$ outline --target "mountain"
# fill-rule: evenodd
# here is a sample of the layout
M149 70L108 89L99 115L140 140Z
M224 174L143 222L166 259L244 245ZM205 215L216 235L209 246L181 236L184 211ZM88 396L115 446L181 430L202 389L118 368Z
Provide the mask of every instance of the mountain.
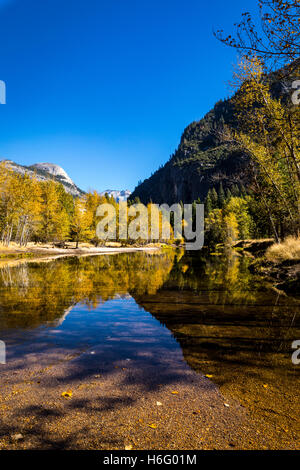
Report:
M70 185L74 185L73 181L71 179L65 171L60 166L50 163L36 163L38 164L31 165L29 168L33 169L34 171L36 170L40 172L44 172L48 173L58 179L62 182Z
M127 190L120 190L122 191L116 190L107 190L100 193L100 194L104 196L106 194L109 196L114 198L117 202L122 201L126 201L131 195L131 191Z
M172 204L180 201L190 203L199 198L203 202L210 188L217 187L222 183L224 189L229 188L235 184L247 186L251 178L249 167L249 159L239 148L226 140L224 128L236 129L238 124L236 115L234 111L234 102L232 97L218 102L201 120L193 122L184 130L178 147L167 163L135 188L130 199L138 198L144 203L152 202L160 204L165 203ZM272 94L287 103L291 101L292 85L292 76L299 65L297 60L289 66L265 76L265 78L270 84Z
M63 168L58 165L51 163L38 163L28 166L21 165L14 162L10 160L1 160L12 170L20 174L24 174L25 172L31 176L35 175L39 181L44 181L51 178L62 184L67 192L71 194L76 197L84 194L84 192L76 185ZM130 197L131 193L129 190L111 190L109 189L100 193L102 195L109 194L107 195L114 197L118 201L126 201Z
M63 168L55 164L49 163L40 163L34 164L30 166L26 166L20 165L10 160L3 160L8 168L20 174L24 174L25 172L31 176L35 175L39 181L44 181L49 179L53 179L62 184L67 192L75 196L79 196L85 193L79 188L76 185L68 175Z
M203 201L209 189L222 183L225 188L237 184L246 184L248 159L236 148L222 138L222 130L225 124L234 127L233 107L230 99L217 103L213 109L201 120L192 123L184 130L178 148L165 165L157 170L152 176L137 186L132 194L131 199L138 197L144 204L151 200L155 203L166 203L170 204L181 201L190 203L199 198Z

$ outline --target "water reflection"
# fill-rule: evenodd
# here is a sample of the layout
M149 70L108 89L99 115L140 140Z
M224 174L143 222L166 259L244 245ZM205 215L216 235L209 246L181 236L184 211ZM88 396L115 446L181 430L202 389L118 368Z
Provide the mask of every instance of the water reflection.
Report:
M291 347L292 341L300 336L300 299L289 297L275 289L261 278L250 273L248 267L250 259L234 253L218 256L191 256L187 254L174 260L173 268L163 287L155 295L147 294L134 297L140 306L151 313L172 332L181 347L186 361L192 369L208 375L219 386L226 397L236 398L247 408L259 428L262 422L269 428L271 423L274 435L288 433L294 442L298 442L300 429L299 416L299 367L292 364L291 357L292 351Z
M213 381L219 385L224 394L236 398L250 410L255 419L272 421L276 432L289 432L297 434L299 410L298 394L299 378L299 366L293 366L291 359L291 343L300 337L299 315L300 311L299 299L287 296L277 291L260 277L250 274L248 269L249 259L233 253L207 255L169 251L159 254L134 253L103 256L66 258L46 263L29 263L13 267L1 267L0 272L0 319L1 337L7 335L18 343L28 329L35 332L35 339L39 337L39 329L59 328L64 335L59 338L61 342L75 341L89 345L106 340L109 344L109 352L121 357L128 355L128 346L135 349L137 334L140 338L139 349L144 340L147 349L156 347L157 341L148 342L151 334L162 343L167 342L170 348L174 347L166 335L164 325L170 331L180 346L186 361L192 369L209 375ZM147 315L136 308L136 303L163 325L148 323ZM145 331L136 326L144 325ZM134 340L131 330L136 331ZM99 310L104 303L107 307Z
M249 259L234 253L206 256L169 250L161 254L134 253L102 256L65 258L46 263L36 263L32 262L12 267L7 266L0 269L0 330L34 328L44 325L60 325L71 310L73 306L79 303L92 310L111 299L133 297L137 303L170 329L183 348L196 342L211 351L223 355L228 351L236 353L249 350L264 351L290 351L290 343L298 335L300 301L279 292L261 278L250 273L248 269Z
M23 328L36 327L51 321L61 322L61 317L71 306L80 302L91 309L95 309L101 304L118 296L125 296L130 292L138 294L155 294L167 279L172 267L174 256L173 252L169 251L162 255L137 253L103 256L65 258L45 263L28 263L12 267L8 266L0 268L0 328Z

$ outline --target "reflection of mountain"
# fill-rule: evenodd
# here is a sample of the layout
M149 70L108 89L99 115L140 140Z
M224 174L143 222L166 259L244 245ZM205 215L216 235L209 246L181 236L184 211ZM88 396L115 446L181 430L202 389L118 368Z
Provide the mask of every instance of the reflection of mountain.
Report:
M226 355L232 359L236 353L253 353L259 351L273 351L279 348L289 348L291 340L295 337L295 315L299 310L299 305L262 284L261 280L250 275L247 268L247 259L235 256L221 257L192 256L171 252L160 254L135 253L85 258L76 257L57 260L50 263L31 263L14 267L0 269L0 324L1 328L32 327L50 323L61 324L73 306L80 302L92 309L111 299L132 296L140 306L153 315L171 331L180 344L185 356L192 367L197 368L199 357L221 360Z
M55 326L58 327L62 325L67 317L72 311L74 307L74 305L71 306L65 310L63 314L58 320L57 322L56 320Z
M13 267L7 267L0 269L0 327L4 329L18 327L25 328L34 327L51 322L61 321L72 306L79 302L86 304L90 308L94 308L100 304L117 296L126 297L129 291L139 294L144 293L154 293L166 280L171 269L174 256L172 252L160 255L155 254L149 255L140 252L110 256L88 257L79 257L60 259L46 264L42 263L29 263Z
M134 295L136 302L169 329L181 347L185 361L196 371L207 374L220 386L223 393L238 400L253 411L254 415L264 419L269 408L273 420L273 408L278 414L278 420L284 415L298 416L298 409L294 402L294 398L297 394L298 383L291 357L291 346L293 339L300 336L300 325L299 321L300 305L297 301L279 294L247 271L247 259L238 256L204 258L184 255L180 260L176 259L167 281L155 294ZM278 392L268 396L261 393L261 389L268 388L268 384L276 385Z
M221 391L226 398L232 397L245 406L260 423L268 416L267 427L271 422L276 436L283 430L293 441L293 427L299 418L298 400L299 374L291 359L291 341L300 337L299 319L300 307L294 300L280 295L248 272L247 259L236 255L205 257L202 253L192 255L169 251L161 254L132 253L109 256L63 258L49 263L30 263L16 267L0 269L0 329L4 339L14 345L14 354L23 354L25 340L29 348L39 335L40 326L55 326L55 330L66 320L60 331L64 329L64 336L52 334L51 328L47 329L47 337L42 336L41 346L72 347L75 335L77 346L84 349L91 344L100 344L103 340L113 353L122 340L122 347L139 348L139 344L149 348L149 354L156 353L158 329L149 329L148 320L140 322L149 313L168 328L181 347L185 361L192 369L206 374L221 387ZM22 341L17 349L16 342L19 332L13 328L33 328L32 332L21 333ZM92 310L111 299L117 299L96 310L96 315L89 315L88 309ZM130 336L133 325L140 341L130 342ZM72 307L78 303L83 304L84 308L71 313ZM144 311L139 310L133 301L128 300L129 294ZM131 319L133 305L135 321Z
M263 280L249 275L246 259L236 256L207 258L183 256L180 260L175 260L172 270L166 283L155 295L147 294L135 297L135 301L169 329L181 347L185 361L196 371L207 375L211 380L219 385L226 399L233 398L246 407L252 419L274 429L274 436L284 439L282 429L292 434L297 441L297 433L293 433L293 427L299 419L299 405L297 401L299 386L299 372L291 360L291 345L295 338L300 338L300 304L295 300L279 294L264 284ZM287 446L283 442L282 449Z
M146 294L134 297L138 304L153 315L171 331L180 344L187 359L191 366L197 368L194 362L196 354L212 358L217 357L220 361L226 354L231 355L251 351L270 351L285 347L290 348L290 343L296 331L290 327L295 325L295 314L300 311L300 305L291 299L279 294L267 286L263 284L261 279L253 277L247 270L247 259L237 256L205 258L185 256L175 263L167 281L154 295Z

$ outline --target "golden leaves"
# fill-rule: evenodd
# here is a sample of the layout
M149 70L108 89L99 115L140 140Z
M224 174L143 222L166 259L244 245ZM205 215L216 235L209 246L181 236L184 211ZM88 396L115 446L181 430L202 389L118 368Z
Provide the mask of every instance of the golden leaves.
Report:
M72 390L68 390L64 392L60 395L64 398L72 398L73 393Z

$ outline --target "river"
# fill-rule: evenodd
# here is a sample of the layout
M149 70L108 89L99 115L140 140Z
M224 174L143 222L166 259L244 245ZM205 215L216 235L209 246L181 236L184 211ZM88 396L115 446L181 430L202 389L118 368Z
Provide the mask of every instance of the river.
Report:
M3 265L0 269L0 339L6 344L6 365L0 365L2 382L0 406L2 422L0 429L0 448L125 448L219 448L299 448L299 366L292 362L292 342L300 338L300 298L287 296L260 277L249 273L250 258L236 253L188 253L169 249L160 253L130 253L84 257L69 257L46 262L29 262L15 266ZM99 431L96 423L88 425L86 416L79 419L80 438L66 429L72 418L75 427L77 413L88 411L93 418L100 410L84 400L95 393L99 386L103 387L101 413L110 413ZM184 414L185 429L194 426L191 420L199 418L199 431L178 435L174 430ZM170 425L170 409L175 407L181 414ZM153 393L157 397L151 414L144 401L146 396L152 404ZM20 441L16 442L10 437L17 432L21 433ZM189 417L185 416L188 400L192 403ZM88 438L84 439L80 425L83 421ZM62 392L72 390L65 400L61 398ZM114 415L119 424L118 431L113 426ZM165 407L166 423L160 411ZM138 400L133 397L133 383ZM179 403L180 393L183 398L181 409ZM79 405L69 410L76 400Z

